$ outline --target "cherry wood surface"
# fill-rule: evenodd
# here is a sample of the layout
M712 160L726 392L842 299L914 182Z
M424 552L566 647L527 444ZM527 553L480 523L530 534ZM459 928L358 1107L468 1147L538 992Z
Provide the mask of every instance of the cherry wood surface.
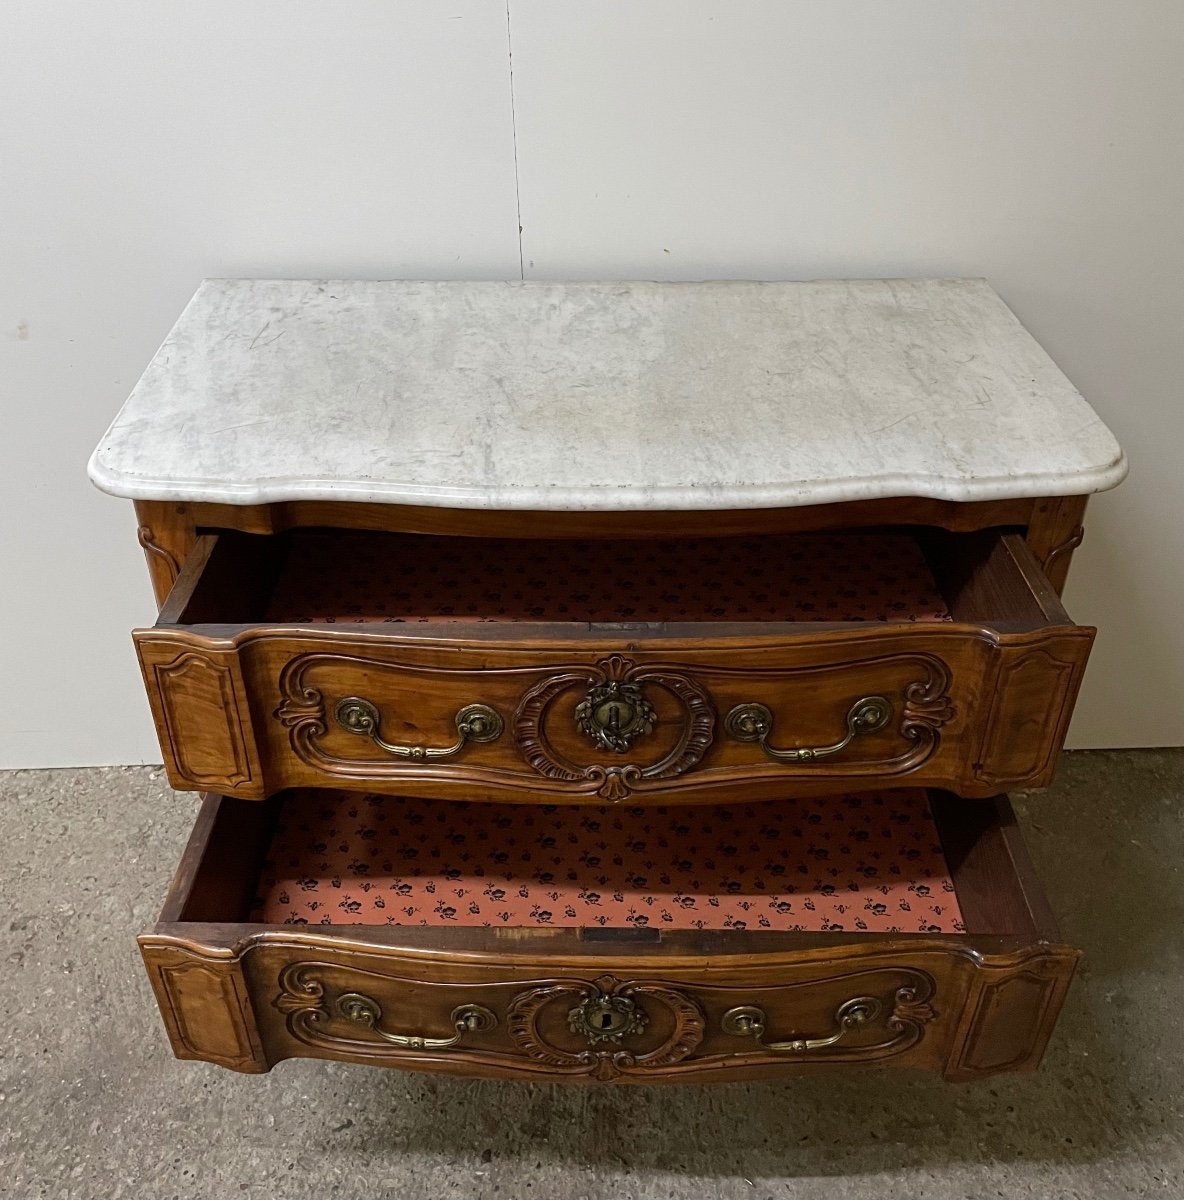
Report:
M137 502L138 532L161 611L158 625L135 635L171 782L216 793L206 797L159 922L139 942L175 1053L252 1073L294 1056L512 1079L649 1082L762 1079L860 1064L926 1067L957 1081L1035 1068L1051 1032L1079 955L1061 942L1004 798L985 798L1005 787L1046 783L1064 734L1094 631L1073 624L1058 601L1082 527L1085 496L967 504L909 498L792 509L713 513L506 513L322 502L249 506ZM484 929L257 925L246 920L284 786L340 787L456 798L575 802L752 799L897 784L950 786L931 800L968 933L933 935L595 929ZM479 537L697 537L913 526L955 619L938 627L883 625L515 625L511 637L489 626L401 629L397 637L343 624L316 631L261 621L285 552L282 532L312 527ZM503 737L439 764L392 764L367 742L332 726L331 705L348 691L374 698L386 738L435 744L452 739L455 708L477 700L493 704L507 721ZM732 703L762 701L775 713L774 746L831 742L851 701L879 689L895 702L890 727L855 740L852 759L788 765L765 761L758 746L726 739L720 726ZM591 680L638 680L656 704L657 727L623 762L592 755L571 724L574 705ZM619 1042L592 1039L576 1018L590 1008L601 1017L614 1006L639 1018ZM746 1005L764 1013L761 1037L725 1018ZM456 1024L456 1012L476 1003L493 1017L490 1029ZM571 680L539 708L537 692L558 676ZM553 769L574 762L578 778Z
M865 1063L924 1067L958 1080L1036 1067L1076 964L1077 953L1062 944L1031 870L1005 798L973 806L936 794L932 805L969 932L957 935L411 927L257 925L244 921L279 801L260 806L218 796L207 797L159 923L139 940L176 1054L258 1072L289 1056L316 1057L488 1077L583 1081L664 1082L756 1079ZM616 1042L594 1041L570 1020L574 1009L614 996L641 1013L643 1023ZM395 1045L383 1033L439 1040L453 1034L452 1011L473 1003L494 1017L493 1028L465 1033L450 1047ZM755 1004L765 1013L764 1044L726 1029L728 1010ZM840 1013L850 1002L871 998L871 1019L842 1031ZM349 1016L350 997L366 998L378 1014L371 1023ZM831 1038L829 1045L783 1045Z
M720 536L774 532L860 528L872 525L920 525L960 532L1007 526L1023 530L1037 561L1058 593L1063 589L1074 549L1081 543L1087 496L960 503L911 497L780 509L686 512L512 512L315 501L252 506L135 501L139 541L145 552L158 603L168 594L199 531L234 530L266 535L304 527L311 527L495 537L506 536L526 538Z
M290 786L341 786L455 799L537 802L707 802L723 796L758 799L785 793L822 794L857 783L867 788L910 784L946 787L972 798L1050 782L1095 631L1072 623L1020 534L987 530L962 535L927 529L917 535L953 619L948 622L709 622L358 624L287 625L262 619L285 552L285 539L229 533L198 535L154 626L134 634L170 781L178 789L215 790L257 800ZM471 703L491 705L506 725L497 741L467 744L451 759L408 761L341 727L333 716L337 703L355 695L377 706L383 736L402 745L447 746L456 739L455 714ZM889 723L833 755L803 762L772 761L758 745L729 735L725 717L738 704L763 703L773 715L772 747L826 747L844 735L849 709L867 696L884 696L893 707ZM611 680L638 686L654 708L654 727L622 753L600 748L576 725L577 706L592 688Z

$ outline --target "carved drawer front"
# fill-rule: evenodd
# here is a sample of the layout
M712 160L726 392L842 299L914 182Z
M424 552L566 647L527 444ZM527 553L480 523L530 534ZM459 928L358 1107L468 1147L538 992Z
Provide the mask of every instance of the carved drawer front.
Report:
M445 867L425 907L382 865L393 855L388 833L372 827L374 854L350 850L352 867L335 861L310 814L321 813L336 840L348 835L354 799L341 792L340 810L302 803L292 816L304 839L293 844L272 831L288 818L263 806L220 797L207 800L162 920L140 942L175 1052L243 1071L262 1071L286 1057L318 1057L477 1076L582 1082L687 1082L764 1078L857 1063L924 1067L957 1079L1032 1068L1039 1061L1076 963L1076 952L1059 944L1033 880L1021 877L1023 852L1005 803L975 807L936 797L932 804L957 899L925 900L941 883L910 854L919 844L906 823L904 870L917 872L906 888L868 886L831 901L826 884L818 884L818 914L807 883L797 885L798 915L764 930L754 903L745 922L685 921L645 928L615 915L605 924L557 926L524 907L483 925L443 906L459 876ZM308 842L307 855L288 884L270 879L272 861L289 864L291 845ZM331 897L318 899L318 872L332 878ZM873 919L864 899L900 915ZM420 846L420 823L406 829L409 845ZM366 904L337 904L363 888ZM690 881L701 875L693 861L684 865Z
M232 582L259 570L260 542L201 538L155 628L135 636L171 783L258 799L290 786L337 786L447 798L555 802L677 803L824 793L846 786L934 785L974 798L1048 782L1067 727L1094 631L1071 624L1019 540L993 536L944 588L953 598L935 613L914 599L903 620L568 623L556 622L341 619L282 624L273 614L305 611L275 599L280 584L254 581L269 603L235 597ZM331 593L312 607L360 607ZM868 611L892 614L896 609L882 595Z
M902 1054L918 1044L935 1018L934 981L927 973L905 967L860 971L837 978L779 986L733 987L632 976L549 976L506 983L470 982L447 984L397 978L348 965L347 961L297 960L284 967L272 986L269 1003L283 1015L283 1036L298 1044L298 1053L359 1058L376 1064L407 1065L420 1055L462 1069L558 1078L608 1081L707 1077L729 1070L812 1063L871 1062ZM251 979L257 997L267 988L263 979Z

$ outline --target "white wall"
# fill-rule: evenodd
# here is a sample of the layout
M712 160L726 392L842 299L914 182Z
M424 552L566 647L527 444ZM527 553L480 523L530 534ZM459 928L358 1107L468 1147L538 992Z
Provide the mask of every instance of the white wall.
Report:
M83 472L88 453L202 275L515 278L522 266L527 277L687 278L966 274L988 276L1118 434L1134 464L1126 486L1095 501L1068 595L1071 612L1103 627L1072 736L1076 746L1184 743L1184 624L1174 618L1184 586L1183 506L1184 254L1184 4L1169 0L645 0L509 0L490 0L5 0L0 13L0 515L3 706L0 766L150 761L158 757L126 630L152 616L130 505L93 492Z

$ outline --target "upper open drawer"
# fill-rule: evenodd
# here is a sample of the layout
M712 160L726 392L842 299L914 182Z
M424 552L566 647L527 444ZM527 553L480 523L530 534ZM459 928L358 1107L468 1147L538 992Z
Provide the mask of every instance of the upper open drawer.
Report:
M340 786L453 798L546 802L750 799L896 784L943 786L970 797L1047 783L1065 732L1094 631L1073 625L1019 535L1003 531L969 534L896 530L661 541L524 541L304 530L273 538L223 532L200 537L154 627L134 634L172 785L258 798L290 786Z

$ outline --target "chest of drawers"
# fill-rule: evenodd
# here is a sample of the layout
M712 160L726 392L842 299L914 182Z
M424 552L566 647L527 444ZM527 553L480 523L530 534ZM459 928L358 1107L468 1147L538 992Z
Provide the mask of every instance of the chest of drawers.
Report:
M205 796L161 921L139 940L175 1052L251 1072L296 1055L508 1078L670 1082L761 1078L858 1062L927 1066L954 1080L1035 1066L1048 1040L1078 956L1059 937L1002 791L1050 782L1095 632L1071 621L1059 598L1089 494L1119 482L1126 467L1108 432L986 285L974 281L661 285L384 284L228 281L203 284L91 461L99 486L132 499L161 611L134 639L171 783Z

